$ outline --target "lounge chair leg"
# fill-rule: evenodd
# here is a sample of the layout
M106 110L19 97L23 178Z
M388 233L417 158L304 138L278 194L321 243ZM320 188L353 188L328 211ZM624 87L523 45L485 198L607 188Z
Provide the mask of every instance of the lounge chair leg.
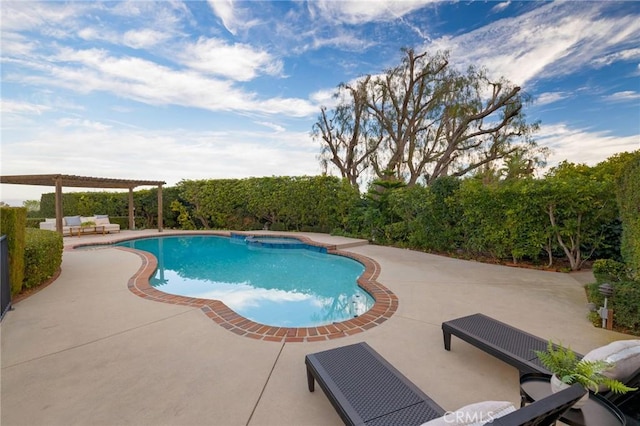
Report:
M451 341L451 333L449 333L443 330L444 346L447 351L450 351Z
M307 365L307 373L308 387L310 392L314 392L315 386L314 388L315 382L314 378L311 372L311 370Z

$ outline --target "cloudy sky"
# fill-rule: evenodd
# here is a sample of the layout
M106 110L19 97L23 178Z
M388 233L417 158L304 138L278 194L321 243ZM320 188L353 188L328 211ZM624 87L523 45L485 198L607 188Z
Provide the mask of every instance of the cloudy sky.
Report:
M640 2L524 2L343 1L207 1L46 2L1 1L1 171L2 175L53 173L166 181L169 186L186 179L319 174L319 146L309 135L322 105L330 105L332 91L340 84L366 74L375 74L400 63L402 46L422 51L450 50L452 63L463 68L470 64L485 66L494 77L503 76L520 86L536 100L526 111L529 122L541 120L538 143L551 149L550 166L562 160L595 164L615 153L640 149ZM2 200L14 206L54 189L47 187L0 185Z

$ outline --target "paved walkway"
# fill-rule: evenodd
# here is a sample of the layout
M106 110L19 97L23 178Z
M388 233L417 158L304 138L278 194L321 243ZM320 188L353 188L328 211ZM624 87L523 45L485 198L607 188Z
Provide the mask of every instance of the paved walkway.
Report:
M382 268L377 280L399 296L399 309L387 322L360 334L321 342L292 343L259 341L237 335L212 322L199 308L162 303L143 299L130 292L126 283L141 267L141 258L136 254L113 248L65 251L61 275L54 283L19 303L1 323L1 425L43 425L338 425L343 424L320 389L313 393L307 391L304 354L364 340L447 410L484 399L519 401L517 370L454 338L451 352L444 351L440 326L443 321L479 311L537 335L555 339L583 353L597 346L630 336L593 328L586 318L586 297L581 283L590 280L588 276L519 269L446 258L408 250L369 245L357 240L303 233L314 241L335 244L346 250L375 260ZM65 245L147 234L151 231L125 231L114 236L93 236L65 238Z

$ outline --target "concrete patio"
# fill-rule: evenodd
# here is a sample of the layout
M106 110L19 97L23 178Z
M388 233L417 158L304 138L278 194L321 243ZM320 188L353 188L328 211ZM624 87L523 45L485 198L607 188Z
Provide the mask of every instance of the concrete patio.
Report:
M610 342L633 337L593 327L586 318L584 283L592 280L589 273L566 274L514 268L453 259L409 250L369 245L360 241L326 235L301 233L315 241L337 245L344 250L372 258L382 267L377 281L392 290L400 300L398 310L388 321L361 334L322 342L284 343L258 341L232 333L208 319L199 308L148 301L131 293L126 284L142 264L138 255L115 248L64 251L61 276L49 286L17 303L1 323L1 425L39 425L341 425L341 421L321 389L308 393L304 363L305 354L365 340L445 409L452 410L469 403L485 400L507 400L519 404L518 371L454 337L451 352L443 350L441 322L478 311L534 334L561 342L582 353ZM76 237L65 237L65 247L142 235L160 236L156 231L124 231L120 234Z

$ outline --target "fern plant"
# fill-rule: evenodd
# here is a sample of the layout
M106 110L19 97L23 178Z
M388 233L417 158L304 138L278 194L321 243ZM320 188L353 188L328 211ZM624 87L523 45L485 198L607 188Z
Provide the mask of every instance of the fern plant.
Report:
M578 359L575 353L568 347L564 347L560 345L555 345L549 340L546 351L534 351L544 366L550 371L557 376L560 381L569 385L575 383L579 383L586 388L592 390L597 393L599 386L604 385L608 387L612 392L620 394L637 390L637 388L631 388L619 381L608 377L603 374L606 371L613 368L614 364L603 360L590 360Z

